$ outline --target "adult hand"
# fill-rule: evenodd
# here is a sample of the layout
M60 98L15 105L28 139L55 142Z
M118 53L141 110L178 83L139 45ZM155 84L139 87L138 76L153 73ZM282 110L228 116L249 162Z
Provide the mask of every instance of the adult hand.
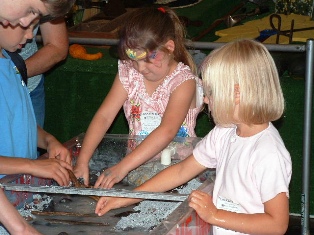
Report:
M32 164L30 172L30 174L37 177L53 179L61 186L68 186L70 183L69 173L68 173L67 169L72 170L72 168L70 164L64 161L58 159L52 158L48 158L50 159L45 159L31 160L31 164Z
M196 190L192 192L189 197L189 206L192 207L205 222L210 223L211 220L214 219L215 216L218 210L217 209L213 203L212 200L212 196L204 192L197 190Z
M117 165L116 165L105 170L104 171L98 178L96 182L94 187L97 188L112 188L113 185L119 182L126 176L128 172L124 172L122 168L118 163Z

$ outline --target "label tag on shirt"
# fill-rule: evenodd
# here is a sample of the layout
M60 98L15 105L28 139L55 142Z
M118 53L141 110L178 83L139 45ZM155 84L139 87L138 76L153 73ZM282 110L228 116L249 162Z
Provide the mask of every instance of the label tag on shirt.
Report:
M238 203L234 203L232 200L224 198L225 197L219 196L217 200L217 209L220 209L228 211L235 212L239 213L240 211L240 205Z
M148 133L148 134L152 132L154 130L160 125L161 121L161 116L156 112L149 112L143 111L141 114L140 118L141 120L142 131L144 131Z

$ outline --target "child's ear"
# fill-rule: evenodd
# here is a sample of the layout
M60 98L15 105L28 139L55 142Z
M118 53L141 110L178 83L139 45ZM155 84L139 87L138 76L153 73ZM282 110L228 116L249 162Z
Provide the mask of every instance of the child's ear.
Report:
M240 89L239 84L236 84L234 87L235 100L235 104L239 104L240 102Z
M172 53L173 52L175 48L175 44L173 40L168 40L165 45L165 46L169 51L170 52Z

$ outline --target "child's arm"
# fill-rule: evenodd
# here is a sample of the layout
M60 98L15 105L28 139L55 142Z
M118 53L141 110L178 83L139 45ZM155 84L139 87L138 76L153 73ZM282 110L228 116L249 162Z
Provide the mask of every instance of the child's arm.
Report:
M173 140L182 124L195 97L196 84L194 80L187 80L177 87L175 91L172 93L168 103L160 125L145 138L139 146L126 156L116 165L108 169L102 174L99 177L94 187L111 188L116 183L120 181L132 170L138 167L155 156L156 155L169 145L169 143Z
M48 153L49 158L56 158L64 161L70 164L71 164L71 157L68 149L61 144L54 136L44 130L39 126L37 126L38 139L38 143L37 145L39 148L46 149Z
M64 161L54 158L33 160L33 159L13 157L0 156L0 174L10 175L11 174L27 174L42 178L54 179L59 185L64 186L68 186L70 181L69 175L67 169L71 170L72 169L71 165Z
M215 207L212 201L212 197L204 192L198 191L193 191L189 198L190 202L189 205L194 208L200 217L205 221L211 224L227 229L248 234L279 234L281 235L285 233L287 229L289 221L289 204L288 199L285 193L280 193L272 199L264 203L265 213L253 214L247 214L231 212L219 209Z
M32 227L26 221L13 206L6 197L2 189L0 189L0 221L10 233L12 235L17 235L21 234L28 235L42 235Z
M127 94L119 79L118 74L117 74L110 90L106 97L94 116L86 132L80 153L74 170L74 174L78 177L84 177L84 182L87 186L89 183L89 171L88 167L89 165L89 161L96 148L101 141L117 115L124 103L127 98Z
M135 189L135 191L165 192L183 184L187 182L194 177L206 169L207 168L203 166L196 161L193 155L180 162L167 168L156 175ZM95 212L100 216L112 209L123 207L142 201L138 199L125 198L101 197L96 206Z

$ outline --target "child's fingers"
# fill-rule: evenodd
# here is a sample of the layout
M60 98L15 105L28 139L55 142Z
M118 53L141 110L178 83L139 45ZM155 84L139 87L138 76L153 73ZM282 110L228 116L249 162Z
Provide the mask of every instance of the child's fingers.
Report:
M83 175L84 183L86 186L89 186L89 174L87 171L87 173Z
M70 181L70 179L68 171L63 167L58 167L57 171L56 169L53 175L53 179L61 186L68 186Z
M62 160L61 160L59 161L58 161L60 165L64 168L72 171L73 168L72 167L69 163Z
M75 166L73 171L74 175L78 178L83 178L84 182L84 185L89 186L89 169L85 167Z
M209 223L217 211L217 210L212 201L212 196L204 192L196 190L192 192L189 198L189 206L194 209L203 220Z
M99 188L97 187L104 188L112 188L114 184L120 182L119 177L112 173L111 172L111 171L107 169L99 176L95 184L95 188Z
M206 193L201 191L196 190L192 192L189 197L190 205L192 207L196 210L207 208L209 207L209 203L210 203L212 199L211 196Z
M204 198L204 197L208 196L208 194L198 190L194 190L194 192L193 190L189 197L191 201L192 199L195 200L203 200Z
M99 216L102 216L103 215L111 209L106 207L108 199L107 197L101 197L98 201L95 209L95 213Z
M101 187L104 177L103 173L102 175L101 173L100 175L96 181L94 187L97 188Z
M110 178L109 178L105 176L103 175L105 174L101 174L98 178L94 186L95 188L111 188L112 186L110 187L110 180L111 182Z

